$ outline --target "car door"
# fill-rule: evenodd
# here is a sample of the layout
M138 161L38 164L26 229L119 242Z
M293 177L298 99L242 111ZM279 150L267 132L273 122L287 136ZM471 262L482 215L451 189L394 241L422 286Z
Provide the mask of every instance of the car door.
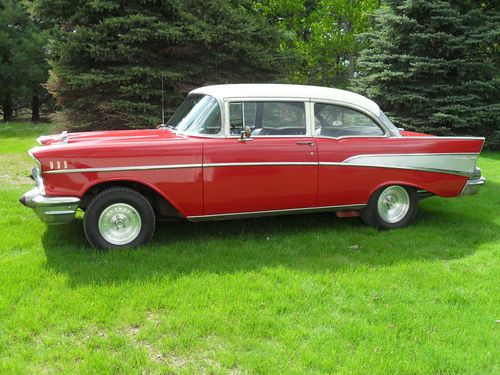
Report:
M263 211L285 210L315 206L318 180L318 159L316 143L308 130L306 103L302 101L265 100L259 101L238 101L226 102L227 137L205 139L203 156L204 208L204 215L242 214ZM252 134L248 137L241 137L240 132L248 127Z
M383 181L389 179L388 174L395 173L389 170L350 164L345 162L350 158L358 155L380 153L390 147L387 132L378 122L375 118L359 110L335 103L312 103L315 128L314 132L319 154L318 201L318 206L355 206L359 204L364 204L368 201L371 191Z

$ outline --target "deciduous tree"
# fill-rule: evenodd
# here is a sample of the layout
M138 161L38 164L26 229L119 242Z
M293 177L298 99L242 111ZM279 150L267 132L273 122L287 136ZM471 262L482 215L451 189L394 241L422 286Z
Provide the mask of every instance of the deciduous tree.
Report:
M356 70L356 60L360 50L364 48L365 44L357 35L370 30L372 25L371 17L373 13L380 5L380 0L322 0L318 1L302 0L264 0L256 2L255 7L265 14L272 22L280 27L283 35L281 50L288 53L295 52L295 60L291 59L288 65L288 79L294 82L340 87L347 87Z

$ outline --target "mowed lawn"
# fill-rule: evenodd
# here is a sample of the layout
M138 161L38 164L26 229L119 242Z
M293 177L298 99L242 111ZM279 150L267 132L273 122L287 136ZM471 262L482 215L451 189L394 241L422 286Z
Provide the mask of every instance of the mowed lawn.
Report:
M417 223L406 229L382 232L367 227L357 219L337 219L333 213L208 223L173 223L160 225L150 245L134 250L99 252L89 247L84 238L81 218L70 225L49 228L17 200L32 184L26 176L33 164L26 152L37 136L50 130L48 125L0 124L0 374L25 373L258 373L262 374L347 373L500 373L500 289L500 153L485 152L478 163L489 182L477 196L457 199L430 198L422 201Z

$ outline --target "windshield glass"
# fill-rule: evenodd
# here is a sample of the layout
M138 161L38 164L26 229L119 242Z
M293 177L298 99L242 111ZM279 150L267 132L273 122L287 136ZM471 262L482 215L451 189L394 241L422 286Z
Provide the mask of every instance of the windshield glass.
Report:
M219 104L213 97L206 95L189 95L186 99L177 109L168 121L166 125L173 128L179 133L192 134L206 134L215 135L220 133L221 129L221 117Z
M380 119L384 125L389 131L392 137L393 136L400 137L402 136L398 129L397 128L385 114L381 111L380 118Z

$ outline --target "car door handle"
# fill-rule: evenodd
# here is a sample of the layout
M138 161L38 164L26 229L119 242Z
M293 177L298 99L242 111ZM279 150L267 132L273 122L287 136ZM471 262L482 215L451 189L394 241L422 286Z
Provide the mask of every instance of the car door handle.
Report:
M315 144L315 142L309 141L300 141L295 143L298 145L305 145L314 146Z

